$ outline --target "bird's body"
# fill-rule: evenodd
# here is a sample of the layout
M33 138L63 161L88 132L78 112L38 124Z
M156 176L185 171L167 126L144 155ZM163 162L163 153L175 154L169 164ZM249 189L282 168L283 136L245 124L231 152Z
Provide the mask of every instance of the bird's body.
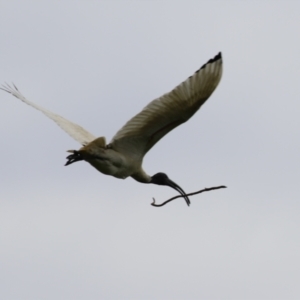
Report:
M89 163L99 171L104 174L113 176L117 178L124 179L130 176L134 176L138 169L138 174L143 174L141 167L143 161L139 159L135 159L131 156L125 155L121 152L117 151L108 145L105 144L105 137L101 137L82 147L79 151L73 150L69 150L69 152L73 153L72 155L78 156ZM148 182L145 180L141 182Z
M84 146L78 150L69 150L72 154L67 157L67 165L77 161L83 160L89 163L99 171L104 174L124 179L130 176L140 183L152 183L162 185L168 185L175 189L183 195L188 205L190 202L184 191L175 183L168 178L166 174L162 173L158 173L153 176L149 176L142 168L143 159L146 153L165 135L176 127L187 121L201 106L206 101L216 88L221 78L222 72L222 60L221 53L220 53L210 60L185 81L170 92L151 102L138 114L130 120L118 131L108 145L104 137L97 138L78 125L71 122L58 115L51 112L31 102L24 97L16 87L12 87L8 85L2 87L3 90L10 93L27 104L39 110L58 124L64 130Z

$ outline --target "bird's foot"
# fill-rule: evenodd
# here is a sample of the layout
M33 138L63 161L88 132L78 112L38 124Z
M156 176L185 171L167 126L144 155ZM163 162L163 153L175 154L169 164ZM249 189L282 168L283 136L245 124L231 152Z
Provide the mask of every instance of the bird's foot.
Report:
M67 152L73 153L65 158L69 161L66 162L65 166L67 166L75 162L83 160L83 157L82 156L78 151L74 150L68 150Z

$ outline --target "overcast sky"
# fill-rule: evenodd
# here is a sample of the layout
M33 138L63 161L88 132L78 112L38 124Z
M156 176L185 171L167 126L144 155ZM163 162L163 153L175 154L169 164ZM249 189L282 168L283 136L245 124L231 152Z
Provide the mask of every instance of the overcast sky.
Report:
M150 207L152 197L161 202L177 194L171 188L139 183L130 178L123 180L101 174L83 161L64 168L66 149L77 149L81 146L42 114L0 90L1 179L0 200L0 298L5 300L82 299L173 299L300 299L300 217L300 143L299 136L300 84L299 1L118 1L0 1L0 82L14 82L28 99L79 124L97 136L105 136L108 142L123 124L152 100L170 90L191 75L208 60L222 50L224 62L223 78L214 94L191 120L168 134L144 158L144 168L150 175L164 171L188 193L205 187L225 185L229 188L191 197L190 208L181 198L161 208Z

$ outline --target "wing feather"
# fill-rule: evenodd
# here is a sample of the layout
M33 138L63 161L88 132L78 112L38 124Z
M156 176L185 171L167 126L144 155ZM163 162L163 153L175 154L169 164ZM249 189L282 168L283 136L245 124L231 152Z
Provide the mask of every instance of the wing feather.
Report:
M165 94L159 98L152 101L138 114L131 119L116 133L111 142L111 146L118 151L122 152L140 159L165 135L174 128L187 121L195 113L214 91L219 83L222 75L222 59L221 52L205 64L190 77L176 87L170 92Z
M25 98L21 93L16 86L12 87L10 85L6 84L7 85L2 85L1 89L9 93L25 103L31 106L40 111L55 122L66 132L73 138L77 141L83 145L85 145L92 141L96 138L90 133L84 129L80 126L71 122L60 116L33 103Z

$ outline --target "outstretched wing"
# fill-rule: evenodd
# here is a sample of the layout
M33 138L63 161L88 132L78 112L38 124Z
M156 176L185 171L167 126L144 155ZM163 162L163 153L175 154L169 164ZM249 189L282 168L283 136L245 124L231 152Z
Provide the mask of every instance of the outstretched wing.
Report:
M25 103L31 106L40 111L55 122L66 132L77 141L83 145L85 145L94 140L97 137L95 137L80 126L69 121L64 118L45 109L31 102L25 98L17 88L16 86L12 87L10 85L6 84L7 85L2 85L1 89L11 94Z
M220 53L211 59L190 77L172 90L172 91L151 102L138 114L130 120L116 133L111 142L111 146L116 150L141 159L161 138L174 128L187 121L195 113L214 91L220 81L222 74L222 57Z

